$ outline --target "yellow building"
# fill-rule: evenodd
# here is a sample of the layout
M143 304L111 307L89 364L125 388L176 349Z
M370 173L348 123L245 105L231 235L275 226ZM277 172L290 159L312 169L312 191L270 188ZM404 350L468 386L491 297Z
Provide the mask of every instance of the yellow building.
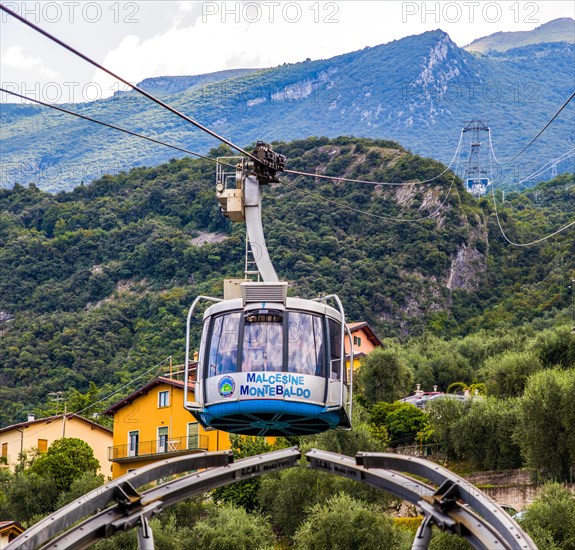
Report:
M371 327L367 322L357 322L347 324L353 339L354 361L353 368L355 372L359 367L361 359L370 353L374 349L377 347L384 347L381 341L377 336ZM345 349L347 360L347 365L349 368L349 343L346 337L345 344Z
M0 429L0 435L1 463L12 469L18 464L20 455L23 451L29 453L35 450L45 452L55 440L65 437L82 439L93 449L96 458L100 464L100 472L106 477L111 476L111 463L107 457L107 447L112 444L112 431L94 422L73 413L68 413L40 419L35 419L34 415L29 415L28 421L5 427Z
M108 456L113 464L111 477L115 478L132 470L154 462L159 459L203 451L227 450L231 448L229 434L216 430L205 431L189 412L184 409L183 382L170 377L160 377L153 380L124 399L108 408L104 413L114 417L113 444L108 450Z

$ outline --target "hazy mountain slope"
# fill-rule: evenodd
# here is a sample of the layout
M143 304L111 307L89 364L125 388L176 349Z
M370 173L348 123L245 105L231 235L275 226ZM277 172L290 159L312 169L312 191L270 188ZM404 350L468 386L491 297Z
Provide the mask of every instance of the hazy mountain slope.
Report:
M190 76L168 76L147 78L138 84L139 87L157 96L161 96L183 92L189 92L197 88L229 79L243 76L262 70L260 69L230 69L212 73Z
M281 66L167 96L169 103L242 146L258 140L291 140L316 135L353 135L397 140L416 153L448 162L453 156L461 128L467 120L480 119L492 126L496 153L505 159L525 145L565 100L575 87L575 76L572 70L575 46L563 43L534 45L482 57L457 47L444 32L438 30L332 58ZM34 182L45 189L67 189L108 172L115 173L133 166L152 165L181 154L37 107L2 104L0 110L3 164L0 185ZM202 153L216 145L213 139L135 94L120 94L113 98L74 106L78 111ZM532 149L498 178L511 182L527 175L532 165L537 166L569 149L575 105L571 103ZM571 169L573 158L559 166L559 171Z
M575 20L570 18L560 18L548 22L531 31L505 32L499 32L476 40L464 47L468 51L474 51L482 53L490 50L495 51L505 51L515 48L533 44L557 42L566 42L571 44L575 43Z

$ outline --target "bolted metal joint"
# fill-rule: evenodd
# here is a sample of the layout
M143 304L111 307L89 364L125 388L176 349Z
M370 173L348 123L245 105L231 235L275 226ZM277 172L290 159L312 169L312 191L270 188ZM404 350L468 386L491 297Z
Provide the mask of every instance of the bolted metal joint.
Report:
M276 173L285 170L286 162L286 157L273 151L270 145L258 140L254 154L254 155L258 160L253 162L253 170L260 184L278 183L279 181L276 176Z
M140 505L142 497L130 483L126 481L115 487L113 497L118 504L118 508L125 513L127 513L134 508Z

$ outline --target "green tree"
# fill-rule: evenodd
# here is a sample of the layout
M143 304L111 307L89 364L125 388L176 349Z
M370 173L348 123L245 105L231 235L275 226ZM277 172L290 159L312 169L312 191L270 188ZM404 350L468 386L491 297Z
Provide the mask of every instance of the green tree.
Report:
M522 463L520 448L513 436L520 422L520 403L518 399L497 400L493 397L475 401L468 407L467 413L458 419L451 430L452 445L461 458L469 459L475 468L482 470L509 469L521 467Z
M532 346L533 351L537 354L540 359L543 366L547 368L555 366L560 366L564 368L568 368L575 367L575 335L569 326L563 326L543 331L538 335Z
M525 386L528 377L543 368L538 356L531 352L524 352L508 351L503 354L488 358L480 372L480 375L485 382L489 395L501 398L514 397L522 396Z
M300 446L304 452L308 449L313 447L353 457L358 451L365 451L382 452L386 450L387 443L385 439L375 436L370 428L369 421L369 414L360 404L354 404L352 418L352 430L331 430L312 436L300 437Z
M5 496L4 519L16 520L21 522L26 526L33 522L32 519L41 517L51 512L55 509L55 504L60 492L51 478L41 476L35 473L28 472L14 476L6 490Z
M381 509L374 508L363 502L358 501L345 494L341 493L332 497L324 504L316 504L310 509L306 520L298 530L294 537L295 548L305 550L372 550L376 548L398 548L406 543L406 535L399 527L395 526L391 518L385 515Z
M461 392L462 392L468 387L466 383L460 382L454 382L448 386L446 390L446 393L451 394L455 394Z
M70 490L73 481L87 473L95 476L100 466L99 462L94 456L92 448L82 440L77 438L65 438L54 441L45 454L39 456L31 465L28 472L53 480L55 486L59 492Z
M568 489L556 483L549 483L544 486L540 494L527 509L520 522L525 529L534 539L540 550L575 550L575 497Z
M540 469L544 476L556 480L568 480L572 466L575 462L575 435L573 428L575 421L575 370L552 369L539 372L530 377L526 385L524 395L521 400L520 419L515 433L515 437L527 462L528 466Z
M259 476L215 489L212 494L215 501L243 507L247 511L252 511L257 507L258 501L257 493L261 483ZM269 452L275 448L279 448L284 447L282 438L277 439L277 446L273 447L269 445L264 437L258 437L231 435L230 438L232 451L236 459L243 458Z
M458 433L454 430L457 423L465 414L470 404L469 402L463 402L456 399L447 398L443 399L435 399L427 403L425 410L428 417L428 421L433 431L433 439L440 447L447 457L453 459L457 458L457 453L454 444Z
M78 498L88 493L104 484L104 478L103 474L96 475L91 472L86 472L72 481L70 489L61 493L56 504L55 508L58 509Z
M357 375L357 385L367 404L372 405L381 401L392 402L408 395L413 384L413 374L395 349L375 348L368 356L363 359Z
M446 390L453 381L463 381L470 384L474 377L474 373L468 360L458 352L451 350L445 349L445 352L437 355L430 359L429 364L434 373L436 383L440 390Z
M226 503L216 508L210 516L204 520L196 523L191 531L189 548L204 548L208 550L261 550L274 548L275 536L268 521L258 514L249 514L242 508L237 508Z
M402 403L387 415L386 422L386 426L390 436L392 445L406 445L413 441L418 433L424 431L428 426L428 420L426 414L421 410L412 404L408 403Z
M473 547L464 539L456 535L434 529L430 546L430 550L469 550Z

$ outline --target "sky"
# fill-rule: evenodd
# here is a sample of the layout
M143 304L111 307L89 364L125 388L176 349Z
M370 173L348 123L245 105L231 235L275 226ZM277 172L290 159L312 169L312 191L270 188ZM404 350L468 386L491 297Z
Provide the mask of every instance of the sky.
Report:
M193 75L235 68L263 68L301 61L327 58L439 28L447 32L456 44L463 46L480 37L503 31L528 31L559 17L575 17L575 1L444 1L440 2L339 0L335 1L173 1L89 1L69 0L21 1L1 0L4 5L72 45L131 82L137 83L148 77L172 75ZM2 86L37 99L58 103L89 101L104 98L125 87L8 15L0 13L0 79Z

